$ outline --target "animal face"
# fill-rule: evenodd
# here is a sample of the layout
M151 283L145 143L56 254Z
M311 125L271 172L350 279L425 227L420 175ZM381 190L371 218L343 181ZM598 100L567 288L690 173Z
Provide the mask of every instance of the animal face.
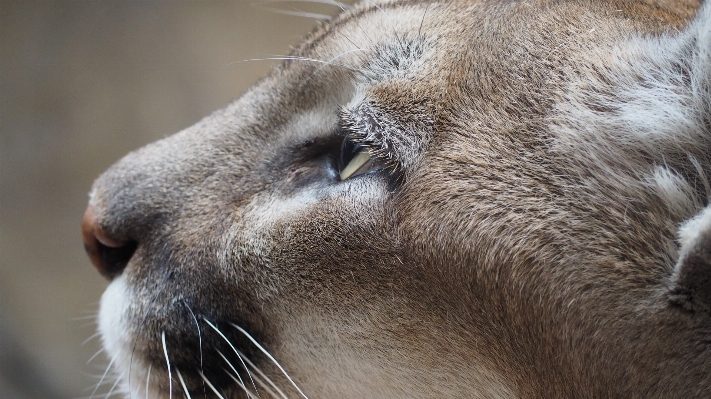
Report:
M83 238L93 263L111 282L102 299L99 323L104 344L127 398L209 397L231 398L282 397L497 397L501 398L604 397L708 397L711 393L711 210L707 209L711 169L711 6L692 1L461 1L365 1L316 29L287 60L236 102L180 133L128 154L95 182L83 223Z

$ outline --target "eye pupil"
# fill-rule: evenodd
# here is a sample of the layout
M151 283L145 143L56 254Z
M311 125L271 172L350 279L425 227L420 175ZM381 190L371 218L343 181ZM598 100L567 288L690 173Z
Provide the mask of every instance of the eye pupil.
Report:
M357 154L364 150L366 150L364 146L355 143L349 139L345 139L342 144L341 147L339 162L339 171L343 171L349 164Z
M379 169L383 167L382 163L378 161L376 157L371 156L371 152L366 146L352 142L351 140L345 139L341 147L341 151L339 159L339 175L341 181L354 177L365 174L373 170Z

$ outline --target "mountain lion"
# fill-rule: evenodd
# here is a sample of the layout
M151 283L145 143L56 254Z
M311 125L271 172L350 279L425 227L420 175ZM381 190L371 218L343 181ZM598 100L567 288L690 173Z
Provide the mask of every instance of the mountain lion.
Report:
M697 0L515 0L366 1L319 25L283 63L238 100L186 130L127 155L96 180L81 228L86 248L95 267L111 281L101 301L99 327L116 381L127 398L706 398L711 397L711 165L711 5Z

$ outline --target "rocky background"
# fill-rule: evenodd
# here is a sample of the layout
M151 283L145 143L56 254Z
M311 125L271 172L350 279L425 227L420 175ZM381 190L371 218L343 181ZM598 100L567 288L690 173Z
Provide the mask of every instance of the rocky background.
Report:
M275 7L287 12L305 11L334 15L338 7L304 2L252 2L243 0L165 1L0 0L0 399L90 398L109 360L101 353L94 357L100 347L100 339L94 335L97 304L107 283L91 266L81 244L79 227L91 183L100 173L128 151L181 130L228 103L269 71L272 61L242 61L248 59L283 56L315 25L315 20L266 10ZM93 397L104 398L112 386L100 386Z

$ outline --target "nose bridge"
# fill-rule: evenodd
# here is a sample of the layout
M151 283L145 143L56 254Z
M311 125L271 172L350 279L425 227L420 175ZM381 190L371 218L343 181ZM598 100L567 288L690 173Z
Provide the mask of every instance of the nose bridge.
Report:
M233 201L257 189L251 184L256 166L261 163L260 154L265 148L263 140L254 135L245 133L258 127L245 125L243 112L237 103L209 117L188 129L130 153L111 167L95 181L90 197L90 205L95 209L96 223L109 238L118 241L144 241L158 229L185 214L201 213L205 207L221 208L220 201Z
M175 211L174 206L181 203L180 198L181 189L176 179L177 175L172 168L176 163L185 163L187 158L184 153L175 153L176 147L182 147L179 137L155 143L131 153L115 164L101 176L94 184L89 203L81 224L82 239L89 258L99 272L107 278L112 279L121 273L133 255L140 241L144 241L160 227L167 214Z
M166 222L184 206L187 199L207 176L214 174L214 161L208 158L207 154L215 152L213 146L200 129L190 129L146 146L128 154L102 174L95 182L90 195L90 206L95 209L96 223L109 238L118 241L130 240L141 241Z
M175 177L171 165L181 161L181 156L173 152L174 162L167 158L171 148L178 147L165 141L159 141L130 153L103 173L94 184L90 197L90 205L95 208L97 222L107 234L117 240L136 239L137 231L132 231L139 220L146 221L160 216L179 193L174 186Z

